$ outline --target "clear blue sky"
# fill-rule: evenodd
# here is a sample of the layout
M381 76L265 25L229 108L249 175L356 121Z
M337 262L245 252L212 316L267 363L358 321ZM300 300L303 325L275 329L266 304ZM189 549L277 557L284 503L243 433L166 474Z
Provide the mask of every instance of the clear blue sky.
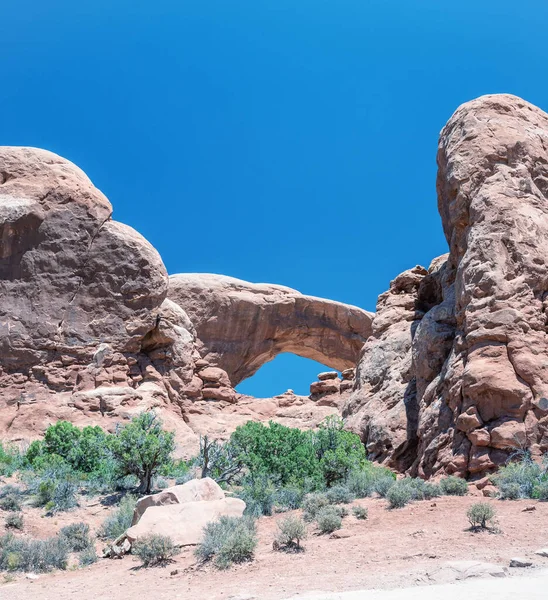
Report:
M114 218L134 226L158 248L170 272L219 272L251 281L281 283L308 293L374 309L377 297L399 272L447 251L436 207L435 160L438 131L460 103L486 93L511 92L548 109L547 48L548 1L516 1L364 0L195 0L140 2L136 0L4 0L0 23L0 144L44 147L77 163L114 203ZM291 387L303 394L321 367L309 361L282 355L239 388L254 395L271 395Z

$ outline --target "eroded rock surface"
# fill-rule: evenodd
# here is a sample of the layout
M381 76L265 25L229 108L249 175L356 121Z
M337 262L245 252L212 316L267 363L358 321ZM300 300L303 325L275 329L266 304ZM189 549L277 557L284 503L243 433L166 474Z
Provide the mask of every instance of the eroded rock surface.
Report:
M548 116L537 108L512 95L483 96L458 108L441 133L438 154L438 203L450 252L445 263L441 258L411 292L405 291L401 298L390 299L398 308L390 309L381 295L372 338L366 343L358 368L358 388L344 409L350 422L361 432L369 449L376 457L426 477L442 470L477 477L505 461L513 450L528 447L537 455L548 450L548 376L546 324L548 241ZM401 451L412 446L416 447L401 464ZM434 305L422 306L424 293ZM394 281L388 296L394 294Z
M196 329L200 354L212 364L226 371L233 386L252 375L266 362L283 352L289 352L318 361L338 370L355 367L361 348L371 332L372 313L356 307L320 298L303 295L293 289L271 284L254 284L226 276L207 274L178 274L170 277L168 297L181 306L189 316Z

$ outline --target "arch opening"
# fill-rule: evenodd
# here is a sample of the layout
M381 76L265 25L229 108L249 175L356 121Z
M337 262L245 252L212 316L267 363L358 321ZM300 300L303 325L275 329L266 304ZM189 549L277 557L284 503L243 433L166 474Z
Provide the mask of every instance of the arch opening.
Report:
M319 373L326 371L332 371L333 369L317 361L288 352L278 354L271 360L265 363L252 375L241 381L235 388L239 393L259 398L273 397L284 393L289 389L293 390L295 394L305 396L310 395L310 385L316 380Z

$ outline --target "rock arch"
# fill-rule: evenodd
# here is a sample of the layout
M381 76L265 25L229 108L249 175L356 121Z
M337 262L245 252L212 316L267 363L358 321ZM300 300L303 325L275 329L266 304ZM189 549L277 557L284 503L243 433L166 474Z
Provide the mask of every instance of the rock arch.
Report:
M266 362L284 351L315 360L335 369L342 370L356 365L363 345L371 333L372 313L351 305L304 295L290 288L269 284L255 284L223 275L190 273L170 276L168 296L186 311L196 329L200 354L210 362L226 371L233 386L252 375Z

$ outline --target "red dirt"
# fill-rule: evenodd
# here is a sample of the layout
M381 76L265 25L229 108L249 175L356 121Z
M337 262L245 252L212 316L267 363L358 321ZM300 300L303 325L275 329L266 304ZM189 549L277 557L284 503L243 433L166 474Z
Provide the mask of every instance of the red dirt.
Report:
M548 567L548 560L533 554L539 548L548 546L548 504L532 501L507 501L487 500L496 506L500 533L473 533L469 531L465 511L478 497L468 496L442 498L414 503L397 510L387 510L385 500L367 499L355 502L369 509L369 519L361 522L352 516L344 518L344 529L351 534L348 538L334 539L315 533L312 528L302 554L288 554L271 549L277 521L285 515L261 518L259 522L259 544L254 561L225 571L196 565L192 548L185 548L172 564L164 568L139 569L137 560L130 555L119 561L105 559L88 568L42 575L32 582L22 574L0 586L1 600L95 599L140 597L144 590L158 600L166 598L254 598L272 600L314 590L335 591L406 586L430 583L429 574L449 560L478 560L507 565L512 556L530 557L535 565ZM25 533L40 537L51 535L68 522L86 520L94 530L109 512L95 500L88 505L73 512L54 517L42 517L39 509L25 509ZM535 506L535 511L523 512L526 506Z

